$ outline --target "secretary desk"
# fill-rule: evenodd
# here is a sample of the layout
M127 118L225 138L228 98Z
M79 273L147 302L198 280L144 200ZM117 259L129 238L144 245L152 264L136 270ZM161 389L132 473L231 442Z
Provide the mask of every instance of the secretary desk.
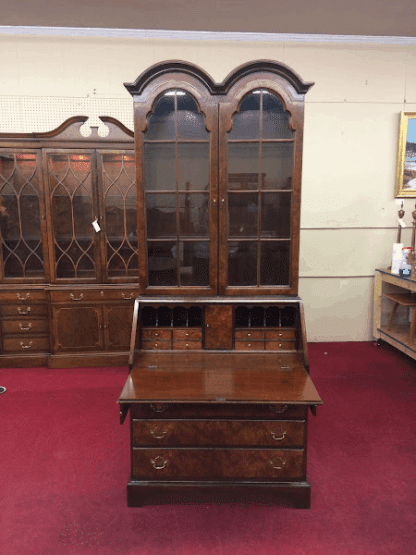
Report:
M303 304L298 295L299 235L304 96L312 84L304 82L292 69L273 61L256 61L240 66L218 85L200 68L187 62L169 61L152 66L127 87L133 98L138 224L139 295L134 304L129 363L130 373L119 399L121 422L130 414L131 438L131 475L128 484L128 506L164 503L235 502L278 504L303 508L310 507L310 487L306 474L308 409L314 413L322 402L310 378Z

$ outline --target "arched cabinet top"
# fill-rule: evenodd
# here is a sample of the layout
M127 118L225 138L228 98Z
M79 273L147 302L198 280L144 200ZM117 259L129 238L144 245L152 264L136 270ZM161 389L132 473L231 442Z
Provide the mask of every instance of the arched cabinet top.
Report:
M147 87L152 84L155 80L173 78L189 77L200 82L212 95L226 95L237 82L247 77L254 78L256 74L265 74L274 75L284 80L293 87L294 91L300 95L304 95L314 83L303 81L299 75L286 65L281 63L269 60L262 60L250 62L242 65L235 69L226 77L222 83L215 83L210 75L196 65L187 62L174 60L172 61L167 61L153 65L139 76L133 83L125 83L125 86L132 96L140 96Z

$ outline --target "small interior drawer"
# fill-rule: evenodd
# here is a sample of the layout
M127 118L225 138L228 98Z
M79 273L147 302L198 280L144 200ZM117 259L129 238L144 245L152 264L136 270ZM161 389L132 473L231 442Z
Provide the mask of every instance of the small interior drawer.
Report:
M174 339L183 340L196 339L194 340L201 339L202 339L202 330L197 328L173 328L173 337Z
M243 339L247 340L260 339L260 340L264 338L264 330L238 329L236 329L235 334L235 338L238 339Z
M280 341L276 340L266 340L265 344L266 350L274 350L278 351L285 350L291 350L289 351L295 350L295 341L288 341L284 340Z
M142 339L154 339L159 340L166 339L170 340L172 335L172 330L169 328L143 328L142 331L141 336L142 334Z
M198 350L202 349L202 341L198 340L174 340L173 343L173 349L176 350Z
M266 329L265 334L266 339L290 339L294 340L295 338L295 329Z
M236 340L235 343L235 350L240 351L246 350L255 351L264 350L265 348L264 342L262 339L261 341L249 340L244 341L242 340Z
M143 350L170 350L172 345L170 340L162 340L155 338L157 339L150 340L152 339L142 340L141 346Z

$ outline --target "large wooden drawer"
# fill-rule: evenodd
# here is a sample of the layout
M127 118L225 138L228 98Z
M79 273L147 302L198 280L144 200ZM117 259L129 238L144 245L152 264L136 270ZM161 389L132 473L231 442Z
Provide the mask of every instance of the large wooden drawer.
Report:
M196 421L154 420L146 421L132 420L132 441L135 446L144 445L199 446L271 446L300 447L304 446L305 436L305 421L299 421L219 421Z
M49 342L49 336L29 336L25 337L5 336L3 339L3 352L7 353L8 352L30 353L31 352L44 352L49 351L50 347Z
M3 334L18 334L23 336L29 334L48 333L48 321L46 318L37 320L26 317L24 319L8 320L3 320L2 324L2 328Z
M28 291L23 289L19 291L0 291L0 301L11 301L17 303L27 303L43 301L47 301L47 294L46 290L32 290Z
M132 452L132 479L141 480L198 480L203 479L218 480L237 479L286 481L306 479L305 466L305 454L303 449L189 449L185 448L177 449L152 449L133 447Z
M33 317L42 316L48 316L48 306L45 304L25 304L11 305L6 304L1 307L1 313L3 318L20 318L23 316Z
M55 290L51 290L50 294L52 302L63 303L77 303L97 301L132 301L137 297L137 293L131 289L102 289L99 288L95 289L77 289Z
M203 404L195 403L132 403L130 407L130 411L132 419L182 419L186 420L191 419L241 419L278 420L297 419L302 420L306 419L308 406L300 405L270 404L250 404L240 403L236 404L222 403Z

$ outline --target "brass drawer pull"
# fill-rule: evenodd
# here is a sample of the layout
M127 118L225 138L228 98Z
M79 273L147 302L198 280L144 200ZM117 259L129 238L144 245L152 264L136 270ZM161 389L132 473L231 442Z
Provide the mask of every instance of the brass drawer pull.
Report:
M73 301L78 301L82 299L83 299L84 295L81 292L79 297L74 297L76 296L72 293L71 292L70 297Z
M275 441L280 441L284 439L286 435L287 432L281 429L280 430L279 432L270 431L270 433L272 437Z
M22 341L20 341L20 345L22 349L29 349L33 346L33 342L31 341L30 340L29 344L26 344Z
M282 458L278 457L273 458L275 459L270 459L269 462L271 466L275 469L279 470L283 469L286 463L285 462Z
M134 297L134 293L131 293L128 297L123 291L121 294L123 299L128 300L132 300Z
M31 313L31 308L30 306L25 309L23 309L20 307L17 308L18 313L21 315L27 315L30 311Z
M156 404L150 404L150 408L154 411L158 413L161 413L167 410L169 406L168 404L158 403Z
M155 468L157 470L161 470L165 468L168 462L168 460L160 456L155 457L157 458L151 459L151 463L154 469Z
M278 414L282 414L288 409L288 405L269 405L269 409L273 412Z
M20 330L23 331L29 331L32 327L32 323L30 323L26 326L25 326L21 323L19 323Z
M160 427L156 427L150 430L149 431L153 438L158 439L163 439L168 434L168 430L166 430Z
M23 301L23 300L27 300L30 296L30 293L28 292L24 295L19 293L18 291L17 294L17 299Z

